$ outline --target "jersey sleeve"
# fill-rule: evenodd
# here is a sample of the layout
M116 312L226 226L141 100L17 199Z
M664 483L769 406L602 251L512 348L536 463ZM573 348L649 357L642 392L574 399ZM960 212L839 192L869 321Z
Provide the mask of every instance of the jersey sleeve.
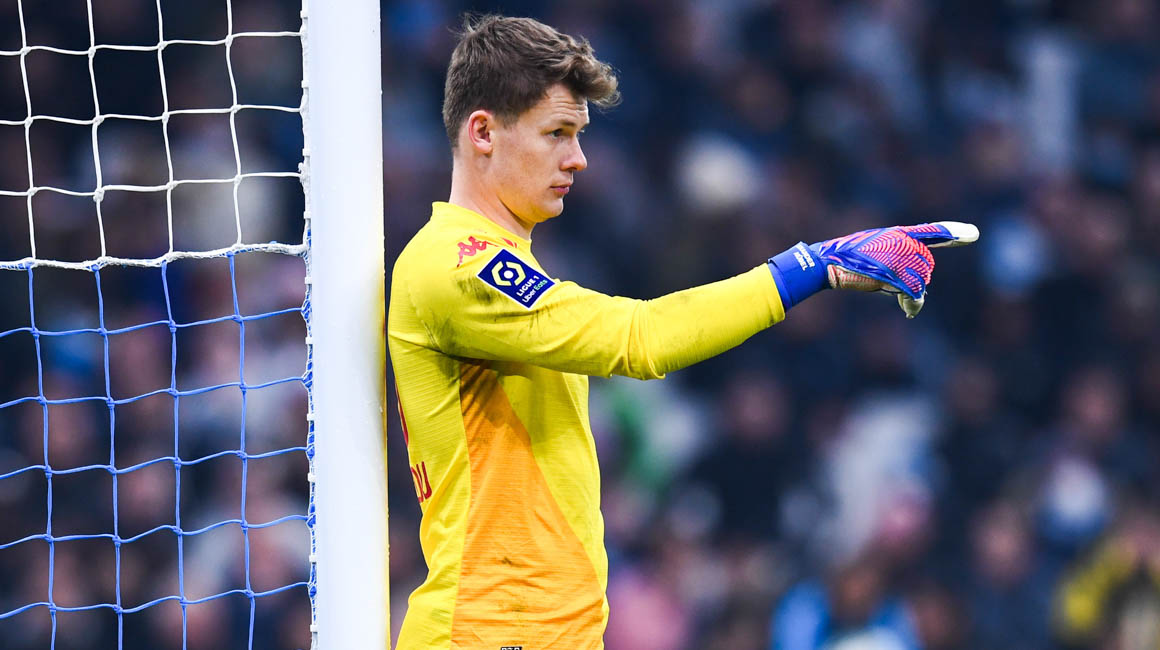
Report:
M454 269L428 272L407 282L410 297L433 347L446 354L468 358L524 362L559 371L604 376L615 374L645 379L655 378L726 351L785 317L772 275L764 264L738 276L645 301L606 295L569 282L552 279L527 256L511 248L501 247L495 252L472 259Z

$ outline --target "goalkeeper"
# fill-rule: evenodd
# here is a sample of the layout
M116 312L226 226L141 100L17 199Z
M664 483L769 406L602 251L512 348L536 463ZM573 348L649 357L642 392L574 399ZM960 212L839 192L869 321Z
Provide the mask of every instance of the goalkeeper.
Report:
M598 462L588 419L588 375L655 378L723 352L782 320L792 306L825 288L894 292L909 317L919 312L935 264L929 247L966 243L978 237L973 225L949 223L874 229L807 246L803 242L736 277L646 301L604 295L550 275L534 258L531 236L534 226L560 214L576 174L588 167L579 140L589 120L588 101L605 108L618 102L617 81L609 66L596 59L589 44L531 19L488 16L468 21L453 52L446 80L443 115L453 154L450 200L434 203L430 220L400 253L393 272L387 331L412 475L423 514L419 534L429 575L411 596L398 643L400 649L463 648L600 649L608 614Z

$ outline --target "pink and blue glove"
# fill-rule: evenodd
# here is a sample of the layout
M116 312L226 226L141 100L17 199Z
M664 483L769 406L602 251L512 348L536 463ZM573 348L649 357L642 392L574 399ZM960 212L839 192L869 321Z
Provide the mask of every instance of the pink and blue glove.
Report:
M870 229L807 246L801 242L788 250L769 259L768 263L786 310L824 288L845 289L870 292L877 291L896 294L900 305L909 319L921 311L934 267L934 259L929 248L964 245L977 241L979 234L977 227L966 223L945 221L926 224Z

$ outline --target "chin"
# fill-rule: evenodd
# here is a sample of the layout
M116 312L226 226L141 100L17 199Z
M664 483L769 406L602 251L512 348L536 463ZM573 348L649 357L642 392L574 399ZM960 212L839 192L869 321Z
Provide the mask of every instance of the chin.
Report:
M529 203L528 207L526 220L530 223L535 224L542 223L560 215L563 211L564 207L564 197L549 196L551 197L544 197L544 201L537 203Z

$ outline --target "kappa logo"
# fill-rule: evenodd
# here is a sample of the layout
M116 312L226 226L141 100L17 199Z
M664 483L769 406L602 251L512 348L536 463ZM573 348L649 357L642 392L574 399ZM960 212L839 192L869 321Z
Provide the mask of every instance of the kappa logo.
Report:
M458 260L457 267L462 265L465 257L472 257L477 253L486 250L489 245L494 247L494 244L485 240L478 240L473 236L469 236L466 242L458 242ZM502 240L515 249L517 244L506 238Z
M490 242L477 240L474 236L470 236L466 242L459 242L458 245L459 254L457 267L462 265L465 256L468 257L473 256L477 253L486 249Z
M486 283L526 308L531 309L541 296L556 283L506 249L501 249L480 271L477 276Z

